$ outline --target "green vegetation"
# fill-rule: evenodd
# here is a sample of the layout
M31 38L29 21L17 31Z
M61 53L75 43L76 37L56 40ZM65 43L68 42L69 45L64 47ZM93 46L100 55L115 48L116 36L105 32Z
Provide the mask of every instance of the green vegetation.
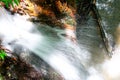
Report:
M0 50L0 59L3 60L4 60L7 55L5 51L4 50Z
M0 80L4 80L2 75L0 73Z
M7 8L8 8L11 4L13 8L14 6L15 5L19 5L20 1L21 0L0 0L0 2L4 3Z

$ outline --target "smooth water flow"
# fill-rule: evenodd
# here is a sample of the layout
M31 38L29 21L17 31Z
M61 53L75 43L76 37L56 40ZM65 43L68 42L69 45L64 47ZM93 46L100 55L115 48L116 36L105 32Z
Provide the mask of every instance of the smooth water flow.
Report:
M17 14L13 15L12 15L4 9L0 7L0 38L4 39L2 44L12 51L16 48L20 49L17 46L19 45L26 49L28 49L31 51L40 58L41 58L62 75L65 80L118 80L120 79L119 75L120 77L119 60L120 56L119 55L119 47L116 48L114 52L116 54L110 59L108 59L107 54L102 43L101 36L100 38L99 32L94 21L95 21L91 16L90 18L86 24L86 25L79 26L78 24L77 28L77 32L78 44L75 44L61 34L64 34L64 30L61 30L56 28L52 28L49 26L38 23L35 24L26 20L30 17L28 16L21 16ZM41 65L37 63L39 59L36 58L36 63L30 63L37 68ZM22 57L26 59L25 54ZM32 56L31 58L28 59L32 59Z

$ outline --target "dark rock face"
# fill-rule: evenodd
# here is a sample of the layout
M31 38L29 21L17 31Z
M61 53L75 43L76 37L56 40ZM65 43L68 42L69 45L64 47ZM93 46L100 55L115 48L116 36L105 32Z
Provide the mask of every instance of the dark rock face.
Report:
M40 67L40 70L38 70L34 67L31 65L27 63L23 60L18 57L17 58L15 57L6 57L5 61L4 62L0 61L0 63L2 63L0 67L0 71L1 75L2 76L4 80L63 80L63 78L56 72L47 64L42 60L40 62L42 67ZM43 68L46 67L48 68L46 70L44 69L46 72L43 71Z
M79 16L78 19L79 22L77 22L81 24L85 22L85 20L87 20L89 16L90 10L91 12L92 4L93 4L97 1L95 0L76 0L80 3L77 4L77 12Z
M3 79L8 80L32 80L30 79L38 80L42 79L42 77L41 73L40 73L37 71L30 65L23 61L19 59L17 59L10 57L6 57L6 58L3 64L0 66L1 70L1 74L3 77Z

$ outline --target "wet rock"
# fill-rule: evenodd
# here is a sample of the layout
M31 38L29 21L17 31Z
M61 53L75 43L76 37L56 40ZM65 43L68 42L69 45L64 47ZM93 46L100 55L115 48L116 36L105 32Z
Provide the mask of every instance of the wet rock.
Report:
M3 64L0 65L0 72L4 79L5 80L63 80L63 79L57 72L52 69L53 68L48 67L46 74L44 72L42 69L43 68L39 68L42 70L40 71L36 71L38 70L34 68L36 67L31 66L33 65L28 64L19 58L6 57L5 61L1 63ZM43 66L45 66L44 64ZM42 62L43 64L43 61Z

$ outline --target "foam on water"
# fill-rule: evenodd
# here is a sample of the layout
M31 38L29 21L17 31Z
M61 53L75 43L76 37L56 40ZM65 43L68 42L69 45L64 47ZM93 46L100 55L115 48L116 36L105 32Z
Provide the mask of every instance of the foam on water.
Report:
M31 32L33 29L34 25L30 22L29 22L25 19L27 19L27 16L23 16L23 17L19 15L14 15L14 16L12 15L2 8L0 10L1 11L0 16L0 33L3 40L3 44L4 44L8 45L7 44L12 42L13 41L17 42L18 44L20 43L21 45L22 41L24 43L31 44L29 45L33 46L36 44L32 42L38 42L36 41L41 39L40 33L39 35L37 34L31 33ZM29 41L30 39L30 43Z

